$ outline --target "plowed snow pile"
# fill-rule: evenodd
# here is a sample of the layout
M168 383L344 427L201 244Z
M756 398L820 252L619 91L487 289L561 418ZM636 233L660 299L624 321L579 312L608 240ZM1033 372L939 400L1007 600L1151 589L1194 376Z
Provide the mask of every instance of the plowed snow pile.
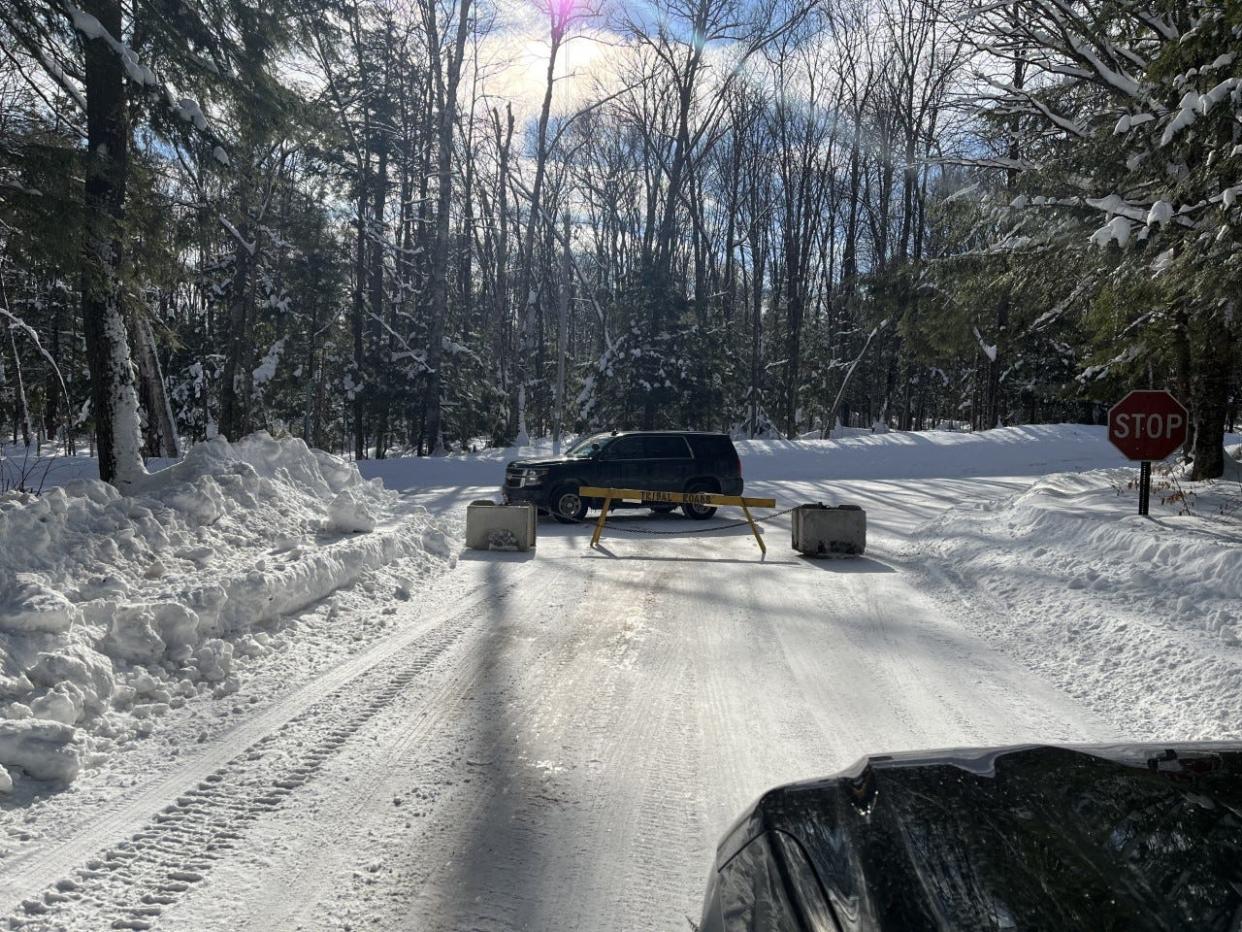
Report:
M97 480L77 479L38 498L18 493L0 497L0 793L11 785L4 768L17 766L36 779L72 780L93 741L149 728L150 720L202 694L224 697L239 688L234 656L260 655L272 649L272 639L261 624L297 611L399 558L446 565L451 559L447 535L423 510L400 508L396 494L360 477L353 464L307 447L301 440L276 440L262 432L232 445L221 439L195 446L183 461L150 476L129 496Z
M1242 468L1232 466L1225 481L1193 484L1156 479L1150 518L1136 515L1135 468L1047 476L1010 499L948 512L920 530L915 550L992 610L968 612L973 623L984 627L1010 652L1115 719L1170 738L1242 738L1242 481Z

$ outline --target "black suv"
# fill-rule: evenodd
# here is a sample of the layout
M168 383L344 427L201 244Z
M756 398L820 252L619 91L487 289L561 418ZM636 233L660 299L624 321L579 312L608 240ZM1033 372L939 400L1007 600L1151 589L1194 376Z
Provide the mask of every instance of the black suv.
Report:
M589 508L601 508L603 502L579 496L581 485L656 491L705 492L740 495L743 488L740 460L732 441L726 434L681 431L645 432L616 432L588 435L571 446L563 456L544 459L516 460L507 465L503 490L505 502L531 502L565 524L583 519ZM703 505L686 504L681 507L688 517L701 520L713 516L717 508ZM674 505L651 506L655 512L672 512Z

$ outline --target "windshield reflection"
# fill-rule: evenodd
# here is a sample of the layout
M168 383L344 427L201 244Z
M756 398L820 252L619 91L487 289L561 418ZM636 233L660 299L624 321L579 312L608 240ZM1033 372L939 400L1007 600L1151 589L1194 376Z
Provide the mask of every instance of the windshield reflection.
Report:
M598 450L611 435L605 432L586 436L577 441L566 451L565 456L575 458L588 458Z

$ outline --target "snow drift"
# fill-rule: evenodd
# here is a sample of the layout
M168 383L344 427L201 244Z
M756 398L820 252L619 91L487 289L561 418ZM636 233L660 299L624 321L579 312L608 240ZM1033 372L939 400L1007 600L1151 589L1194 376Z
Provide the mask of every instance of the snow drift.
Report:
M194 447L183 461L147 477L127 496L95 479L76 479L39 497L13 492L0 499L0 791L8 782L2 767L20 767L35 779L72 780L91 733L110 734L136 727L199 694L227 695L239 688L233 657L269 651L271 639L262 624L296 612L398 558L416 557L429 564L451 560L447 535L423 510L404 509L380 481L364 481L352 464L293 440L278 440L260 432L233 445L220 438Z
M1238 738L1242 733L1237 710L1242 706L1242 488L1232 481L1174 485L1170 478L1156 484L1151 519L1135 514L1134 469L1051 475L1007 499L946 513L920 530L914 551L962 582L974 597L990 604L991 611L971 611L969 616L1011 652L1076 696L1132 727L1169 738ZM1192 502L1194 514L1185 514L1184 499Z

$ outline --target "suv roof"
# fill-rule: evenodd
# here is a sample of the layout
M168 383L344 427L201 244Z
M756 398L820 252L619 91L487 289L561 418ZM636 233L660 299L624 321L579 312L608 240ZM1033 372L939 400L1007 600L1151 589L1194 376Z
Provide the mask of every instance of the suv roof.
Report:
M647 434L674 435L705 436L728 437L726 433L718 431L680 430L624 430L602 431L598 433L606 433L616 436L638 435Z

